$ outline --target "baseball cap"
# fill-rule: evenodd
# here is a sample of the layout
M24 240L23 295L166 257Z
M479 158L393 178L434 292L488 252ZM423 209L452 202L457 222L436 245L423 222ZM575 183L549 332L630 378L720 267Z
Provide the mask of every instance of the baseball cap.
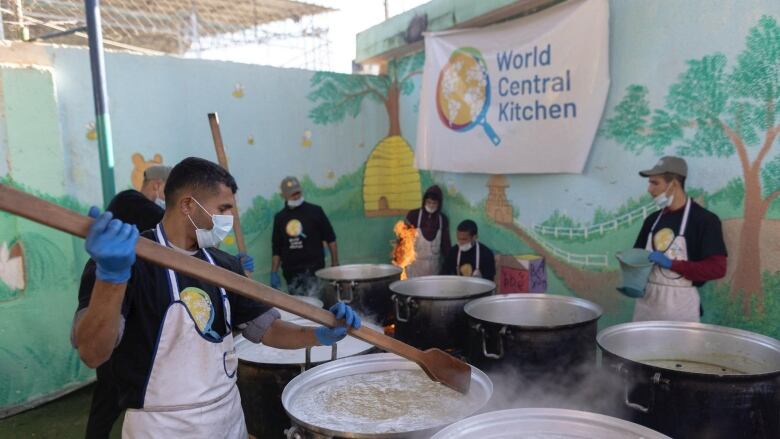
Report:
M147 168L144 172L144 180L155 180L157 179L162 180L167 180L170 174L172 168L168 166L162 165L154 165Z
M683 177L687 177L687 162L682 158L674 156L664 156L657 162L653 168L646 170L640 171L639 175L643 177L647 177L665 174L668 173L675 174Z
M300 183L296 177L288 176L283 179L280 185L281 192L284 197L289 197L297 192L301 192L302 190Z

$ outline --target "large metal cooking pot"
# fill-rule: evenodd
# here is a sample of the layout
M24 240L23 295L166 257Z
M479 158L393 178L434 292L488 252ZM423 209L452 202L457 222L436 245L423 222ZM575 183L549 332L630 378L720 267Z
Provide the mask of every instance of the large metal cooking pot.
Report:
M382 325L391 323L392 309L389 286L391 283L399 280L402 272L400 268L392 265L384 264L353 264L326 268L318 270L315 274L321 281L322 300L327 308L339 302L344 302L363 315L374 318Z
M320 439L343 438L399 439L414 438L428 438L445 425L440 425L422 430L400 431L389 433L358 433L346 431L335 431L305 422L291 413L291 408L296 399L308 389L331 380L357 374L395 370L418 370L419 366L412 362L394 354L383 353L357 356L338 360L316 367L303 373L295 378L286 386L282 395L282 403L293 424L287 435L288 439ZM489 399L494 389L489 378L479 370L472 367L471 382L469 393L479 404L474 407L474 412L478 411ZM466 413L463 417L471 415Z
M396 338L421 349L434 348L464 350L468 323L462 307L471 300L493 294L496 288L494 282L480 278L456 276L425 276L391 283L390 290L394 293L392 297L394 304L396 325L395 332Z
M293 296L292 297L317 307L321 309L324 305L323 301L314 297L304 296ZM279 309L278 310L281 315L281 319L286 321L300 319L301 317L295 314Z
M242 405L249 433L258 438L284 438L284 430L291 427L281 402L281 395L284 388L294 377L315 366L336 359L367 353L373 350L373 346L350 336L330 347L320 346L307 349L286 350L273 348L262 344L255 344L238 335L236 339L236 349L239 359L237 383L241 396ZM290 322L304 326L316 326L314 322L299 318Z
M517 372L525 380L536 380L540 378L552 378L556 380L577 380L580 373L585 373L588 365L595 366L597 323L603 311L598 305L586 300L565 296L542 294L508 294L481 298L468 303L464 309L469 319L469 328L467 357L469 361L487 372Z
M780 341L747 331L705 324L678 322L638 322L613 326L601 331L596 339L602 351L602 366L625 383L619 394L611 395L628 410L625 418L659 431L676 438L775 439L780 437Z
M616 418L588 412L562 409L535 408L503 410L485 413L461 420L439 431L430 439L513 439L517 438L550 439L588 438L607 439L671 439L666 436L642 426Z

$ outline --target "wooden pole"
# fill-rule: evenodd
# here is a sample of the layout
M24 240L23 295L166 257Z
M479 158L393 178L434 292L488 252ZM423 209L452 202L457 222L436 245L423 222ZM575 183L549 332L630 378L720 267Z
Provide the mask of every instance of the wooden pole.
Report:
M209 113L208 116L209 122L214 144L219 165L223 167L225 170L229 170L227 157L225 151L220 129L218 116L217 113ZM244 237L243 233L241 229L238 205L236 200L234 198L234 205L232 212L234 219L234 232L238 249L242 253L247 253ZM251 271L247 273L251 276Z

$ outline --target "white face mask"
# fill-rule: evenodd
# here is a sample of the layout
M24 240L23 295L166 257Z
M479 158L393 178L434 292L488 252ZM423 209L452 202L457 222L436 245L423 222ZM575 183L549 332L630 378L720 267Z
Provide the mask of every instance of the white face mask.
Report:
M157 189L156 197L154 201L156 205L157 205L163 209L164 211L166 208L165 200L160 197L159 189L158 191Z
M424 209L430 214L432 214L436 212L437 210L437 208L431 208L430 206L426 205L425 205Z
M466 252L470 250L473 246L473 242L469 242L465 244L459 244L459 248L461 252Z
M674 195L669 196L665 191L664 193L660 194L653 199L655 203L659 209L663 209L669 206L673 203L674 199Z
M293 209L298 207L302 205L304 201L304 197L302 196L296 200L288 200L287 203L288 207L293 208Z
M226 238L229 233L231 232L233 224L233 215L211 215L193 196L193 200L212 218L213 225L212 229L202 229L197 226L189 215L187 215L193 225L196 229L196 237L199 248L206 248L215 247Z

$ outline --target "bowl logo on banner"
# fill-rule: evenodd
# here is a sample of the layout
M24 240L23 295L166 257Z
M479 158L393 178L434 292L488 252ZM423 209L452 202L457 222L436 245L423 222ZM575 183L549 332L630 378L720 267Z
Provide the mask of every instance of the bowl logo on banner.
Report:
M457 132L466 132L478 125L482 126L486 134L495 146L499 145L501 140L486 119L491 100L490 80L487 65L482 55L477 49L469 47L463 47L452 52L447 63L440 72L436 89L436 101L439 118L446 127Z

